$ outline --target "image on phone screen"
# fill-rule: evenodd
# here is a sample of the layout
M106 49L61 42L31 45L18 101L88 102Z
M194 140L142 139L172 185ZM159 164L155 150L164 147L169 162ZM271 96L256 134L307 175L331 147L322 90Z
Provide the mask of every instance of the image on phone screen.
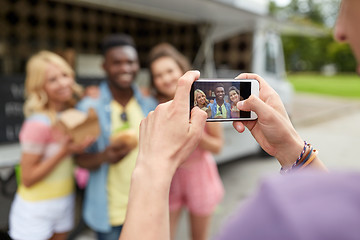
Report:
M256 114L248 111L239 111L236 106L237 102L249 98L255 86L251 86L254 84L258 86L258 82L255 80L219 80L216 79L212 80L198 80L194 82L191 90L190 108L197 106L208 114L208 121L223 121L246 120L256 119Z

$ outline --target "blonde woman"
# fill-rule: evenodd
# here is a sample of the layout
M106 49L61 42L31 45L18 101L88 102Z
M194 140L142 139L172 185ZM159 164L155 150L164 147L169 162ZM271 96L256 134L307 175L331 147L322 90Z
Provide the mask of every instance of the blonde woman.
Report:
M196 89L194 92L194 106L198 106L201 110L205 111L208 115L208 119L211 115L211 110L210 106L208 106L210 102L209 101L206 97L205 93L201 90L200 89Z
M73 228L74 198L73 162L70 155L83 151L94 140L89 138L81 144L74 144L69 136L56 133L53 128L58 114L64 110L73 106L81 96L81 87L74 82L74 72L64 59L54 53L46 51L42 51L30 58L27 64L25 86L26 100L24 106L24 113L26 118L22 126L19 137L22 151L20 164L21 172L21 181L11 208L9 224L9 234L13 239L40 240L50 239L65 240L69 231Z

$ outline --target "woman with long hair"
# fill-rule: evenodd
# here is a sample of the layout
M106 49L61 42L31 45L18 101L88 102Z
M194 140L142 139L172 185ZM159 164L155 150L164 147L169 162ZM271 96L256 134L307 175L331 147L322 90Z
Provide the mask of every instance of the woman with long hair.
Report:
M205 128L202 139L198 147L189 157L177 170L171 184L169 201L170 209L170 225L171 239L174 239L178 222L182 210L185 206L189 211L190 215L191 230L192 240L204 240L208 238L208 233L211 217L216 207L223 197L224 191L221 179L218 173L217 167L212 155L220 152L223 144L223 133L220 123L208 123ZM159 102L162 103L173 99L175 94L178 80L184 73L190 69L190 65L186 57L169 44L163 43L153 48L149 57L149 64L151 75L152 85L156 91L156 96Z
M82 88L74 81L74 72L66 61L54 53L47 51L41 51L30 58L27 64L25 86L26 100L24 106L24 113L26 118L22 126L19 137L22 151L20 166L21 178L16 195L11 207L9 225L9 234L14 239L34 240L47 239L65 240L69 231L74 227L74 187L72 154L81 152L95 140L90 137L80 144L74 143L70 136L57 132L54 127L58 115L63 111L74 106L82 94Z
M238 102L244 100L244 98L240 95L240 91L235 86L231 86L229 89L229 96L231 103L231 118L239 118L240 116L240 112L236 105L237 103Z
M211 110L210 106L208 106L210 102L209 101L206 97L206 95L202 90L198 89L197 88L194 92L194 106L198 106L201 110L205 111L208 115L209 118L211 115Z

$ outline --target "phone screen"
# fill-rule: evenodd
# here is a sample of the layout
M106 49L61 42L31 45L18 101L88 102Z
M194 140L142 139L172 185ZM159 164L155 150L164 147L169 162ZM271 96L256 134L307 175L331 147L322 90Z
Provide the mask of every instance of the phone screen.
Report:
M196 106L208 113L208 121L224 121L247 120L252 120L258 118L254 112L243 111L239 111L236 106L236 102L249 98L251 94L258 94L258 83L256 80L214 79L212 80L198 80L193 83L190 96L190 108ZM253 90L257 88L257 92Z

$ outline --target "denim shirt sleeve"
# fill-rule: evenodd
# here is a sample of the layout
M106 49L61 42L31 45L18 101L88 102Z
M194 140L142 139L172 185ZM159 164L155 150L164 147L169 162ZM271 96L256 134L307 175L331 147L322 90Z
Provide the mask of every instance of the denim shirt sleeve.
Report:
M225 105L227 112L227 117L228 119L231 118L231 105L229 103L225 103Z

